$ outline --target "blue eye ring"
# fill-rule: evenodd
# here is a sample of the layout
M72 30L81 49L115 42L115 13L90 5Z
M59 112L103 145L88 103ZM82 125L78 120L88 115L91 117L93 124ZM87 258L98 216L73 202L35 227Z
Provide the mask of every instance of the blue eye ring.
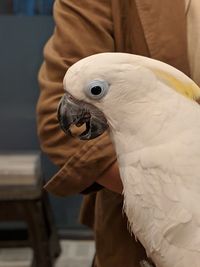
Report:
M85 91L86 94L89 98L99 100L101 99L107 94L109 86L107 82L103 80L99 80L101 79L97 80L94 80L92 81L86 86Z

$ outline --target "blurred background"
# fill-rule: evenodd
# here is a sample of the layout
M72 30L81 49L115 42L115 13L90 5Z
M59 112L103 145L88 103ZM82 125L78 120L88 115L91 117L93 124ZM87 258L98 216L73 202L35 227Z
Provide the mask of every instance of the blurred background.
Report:
M54 0L1 0L0 3L0 12L1 16L3 14L22 15L26 15L30 16L39 15L51 15L52 13L52 7Z
M39 93L39 89L37 81L37 73L43 59L42 53L44 45L52 33L54 26L52 15L53 0L0 0L0 154L30 153L40 150L36 132L35 108ZM78 216L82 197L78 195L65 198L60 198L49 196L50 204L58 235L60 240L88 240L92 239L92 232L78 223ZM0 220L0 242L9 237L9 232L17 238L22 236L23 231L27 231L23 223L18 221L14 222ZM41 157L42 179L47 180L55 174L58 169L51 163L46 156L42 154ZM3 266L0 262L0 266L6 267L5 262ZM0 176L0 187L1 185L1 174ZM72 266L66 264L65 266Z

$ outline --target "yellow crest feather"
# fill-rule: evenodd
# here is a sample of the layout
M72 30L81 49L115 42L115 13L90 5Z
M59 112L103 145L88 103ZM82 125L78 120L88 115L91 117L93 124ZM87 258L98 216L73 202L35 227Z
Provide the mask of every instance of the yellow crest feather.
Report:
M178 92L187 97L198 102L200 99L200 89L193 81L188 79L189 80L188 82L179 80L179 79L164 71L156 69L153 70L153 71L156 75L158 77L164 82Z

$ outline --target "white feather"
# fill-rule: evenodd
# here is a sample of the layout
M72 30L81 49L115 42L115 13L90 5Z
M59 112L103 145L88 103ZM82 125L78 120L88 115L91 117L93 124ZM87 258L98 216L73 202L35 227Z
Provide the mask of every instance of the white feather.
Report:
M112 138L116 148L122 181L124 186L124 208L134 234L143 244L148 254L158 267L200 267L200 210L199 206L200 200L200 108L197 104L178 93L167 83L156 75L154 69L166 72L183 83L193 83L187 76L170 66L160 62L142 57L125 54L104 54L90 57L81 61L73 66L65 77L64 83L69 92L79 99L90 102L103 111L110 125ZM90 81L97 78L105 79L110 85L109 93L100 101L91 100L84 95L84 86ZM195 90L200 91L196 86Z

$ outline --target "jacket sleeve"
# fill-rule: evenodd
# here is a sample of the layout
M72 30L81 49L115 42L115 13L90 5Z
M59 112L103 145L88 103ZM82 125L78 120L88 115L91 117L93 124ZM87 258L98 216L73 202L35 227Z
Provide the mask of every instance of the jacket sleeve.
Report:
M88 141L81 141L63 133L59 126L56 115L58 103L63 93L62 81L65 73L70 66L81 58L100 52L114 51L113 29L111 12L110 1L87 0L83 1L60 0L56 0L54 6L54 13L55 27L53 35L47 43L44 49L44 61L39 72L39 82L41 90L37 106L37 115L38 135L42 149L56 165L60 166L60 169L56 175L50 179L45 187L49 191L57 195L67 195L81 192L93 184L97 178L111 166L116 159L115 153L112 145L107 133L94 140Z

